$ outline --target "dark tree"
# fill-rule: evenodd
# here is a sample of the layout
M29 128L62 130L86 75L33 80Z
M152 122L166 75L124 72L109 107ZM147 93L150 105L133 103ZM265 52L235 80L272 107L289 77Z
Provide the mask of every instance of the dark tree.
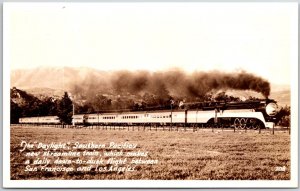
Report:
M17 104L12 101L10 103L11 108L10 123L13 124L19 123L19 118L21 117L22 109L17 105L19 104Z
M51 97L47 97L42 100L41 101L39 108L40 115L43 116L52 116L57 115L57 101Z
M62 124L71 124L72 120L72 113L73 107L71 99L69 97L67 92L65 92L65 93L61 100L58 101L58 105L57 110L58 116Z
M290 126L290 116L291 110L290 106L284 106L286 107L281 107L281 108L277 114L276 117L277 121L276 121L278 125L287 126L285 127Z
M95 95L90 104L94 111L101 111L111 109L111 104L112 100L107 98L106 96L100 95Z

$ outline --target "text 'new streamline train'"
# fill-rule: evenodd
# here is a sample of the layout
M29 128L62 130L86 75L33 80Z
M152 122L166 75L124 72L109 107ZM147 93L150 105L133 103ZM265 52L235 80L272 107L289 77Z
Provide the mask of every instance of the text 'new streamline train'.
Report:
M159 126L174 126L197 127L208 127L216 124L225 128L228 127L233 127L243 129L271 128L275 125L274 122L275 118L274 118L278 111L278 106L274 100L258 100L260 101L255 101L239 103L223 103L204 105L198 109L186 109L146 111L122 112L109 112L111 113L102 112L90 114L79 114L73 115L72 121L73 125L97 125L126 126L130 125ZM60 119L56 116L42 116L38 117L27 117L18 119L20 124L60 124Z

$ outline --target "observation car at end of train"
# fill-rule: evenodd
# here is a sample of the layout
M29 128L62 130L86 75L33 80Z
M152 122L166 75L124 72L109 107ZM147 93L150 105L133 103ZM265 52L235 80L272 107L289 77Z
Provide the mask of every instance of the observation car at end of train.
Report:
M51 124L60 124L60 121L58 117L56 116L39 116L37 117L27 117L21 118L19 119L19 123L24 124L39 124L43 125L44 123L44 125Z

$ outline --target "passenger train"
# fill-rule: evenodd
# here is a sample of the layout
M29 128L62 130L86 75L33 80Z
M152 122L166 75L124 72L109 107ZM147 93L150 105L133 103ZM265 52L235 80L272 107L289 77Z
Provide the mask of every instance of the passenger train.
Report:
M167 110L145 111L121 112L113 112L107 113L105 112L89 114L79 114L73 115L72 121L74 125L97 125L126 126L130 125L159 126L174 126L197 127L209 127L213 126L232 127L243 129L271 128L275 125L274 122L275 118L274 118L278 111L278 106L274 100L261 100L259 101L244 103L223 103L204 105L198 109L185 109ZM20 124L60 124L60 119L56 116L45 116L41 117L27 117L18 119Z

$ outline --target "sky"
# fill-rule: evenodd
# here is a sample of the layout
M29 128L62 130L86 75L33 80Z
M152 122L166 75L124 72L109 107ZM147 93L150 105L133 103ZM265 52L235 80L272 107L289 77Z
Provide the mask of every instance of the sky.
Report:
M7 4L4 8L4 48L8 63L10 70L41 67L90 67L100 70L142 70L157 71L178 68L188 72L217 70L227 72L244 71L256 74L276 84L290 84L292 64L297 64L297 54L298 16L297 3L185 3L116 3L77 3Z

